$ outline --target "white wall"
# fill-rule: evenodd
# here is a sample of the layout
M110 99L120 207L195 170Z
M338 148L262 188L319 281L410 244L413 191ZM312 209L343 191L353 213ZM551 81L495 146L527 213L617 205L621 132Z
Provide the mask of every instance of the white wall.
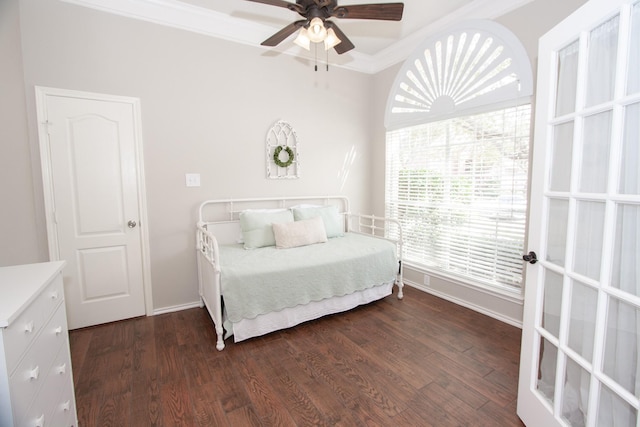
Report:
M350 197L354 211L369 212L370 118L370 76L337 68L313 70L312 64L287 55L274 55L271 51L232 43L55 1L21 0L20 5L24 83L29 120L29 139L20 141L21 149L33 151L39 166L34 98L34 85L136 97L141 98L154 308L161 309L198 301L194 243L195 209L202 200L213 198L318 194L344 194ZM265 139L268 129L278 120L286 120L293 125L300 139L301 178L296 180L266 180ZM2 182L3 190L11 192L25 191L41 200L43 191L39 181L35 191L24 186L13 188ZM200 188L185 188L184 175L191 172L200 173L202 184ZM43 213L40 209L23 221L43 224ZM356 159L345 167L344 160L353 153Z
M36 262L42 259L46 253L46 240L34 220L36 213L36 201L34 197L34 183L32 174L31 147L26 143L28 135L19 22L19 2L12 0L0 0L0 159L0 266Z

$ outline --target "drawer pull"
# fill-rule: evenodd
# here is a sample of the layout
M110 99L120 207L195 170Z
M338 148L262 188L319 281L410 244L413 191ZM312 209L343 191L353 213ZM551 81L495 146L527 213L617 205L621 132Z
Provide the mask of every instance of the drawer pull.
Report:
M66 363L64 363L57 368L57 373L61 375L66 373Z
M58 299L59 297L59 292L56 290L51 292L51 299L54 300Z
M56 335L60 335L62 332L62 327L60 326L58 326L54 331Z
M44 414L43 414L35 420L35 427L44 427Z
M65 412L70 410L70 400L67 400L67 401L61 404L61 406L60 406L63 411L65 411Z
M29 372L29 379L32 380L37 380L39 376L39 366L37 366Z
M34 327L34 323L35 322L31 321L25 325L24 329L26 333L30 333L33 332Z

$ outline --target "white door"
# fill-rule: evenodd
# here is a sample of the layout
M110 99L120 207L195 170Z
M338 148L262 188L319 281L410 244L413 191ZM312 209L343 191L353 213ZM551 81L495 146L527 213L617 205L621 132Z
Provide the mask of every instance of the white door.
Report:
M537 253L538 262L527 266L518 403L518 414L527 426L639 426L640 388L640 69L640 2L636 0L591 0L540 40L538 79L529 236L530 250Z
M143 231L146 226L143 201L138 103L136 99L106 96L42 88L37 88L41 151L45 192L50 258L67 260L64 278L69 327L73 329L138 316L145 314L145 253L146 243Z

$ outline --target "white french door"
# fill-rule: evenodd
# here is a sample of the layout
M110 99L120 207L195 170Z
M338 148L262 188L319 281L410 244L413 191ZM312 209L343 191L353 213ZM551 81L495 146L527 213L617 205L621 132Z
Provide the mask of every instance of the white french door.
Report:
M591 0L540 40L536 115L529 232L529 246L539 262L527 266L518 405L518 414L527 426L639 426L640 366L640 0Z

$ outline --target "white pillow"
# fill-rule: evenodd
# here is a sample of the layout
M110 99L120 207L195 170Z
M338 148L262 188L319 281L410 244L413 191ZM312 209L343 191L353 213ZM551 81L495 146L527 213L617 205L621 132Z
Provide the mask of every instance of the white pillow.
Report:
M327 235L322 218L317 217L311 219L298 221L287 223L275 223L272 225L276 248L280 249L291 248L318 243L323 243L327 241Z
M274 210L246 210L240 213L239 217L245 249L251 249L275 245L275 239L272 227L272 224L279 223L294 222L293 215L289 209L276 209Z
M342 215L338 211L338 207L331 205L326 206L308 207L296 207L292 208L293 214L295 221L304 220L317 217L322 218L328 238L344 236L344 220Z

